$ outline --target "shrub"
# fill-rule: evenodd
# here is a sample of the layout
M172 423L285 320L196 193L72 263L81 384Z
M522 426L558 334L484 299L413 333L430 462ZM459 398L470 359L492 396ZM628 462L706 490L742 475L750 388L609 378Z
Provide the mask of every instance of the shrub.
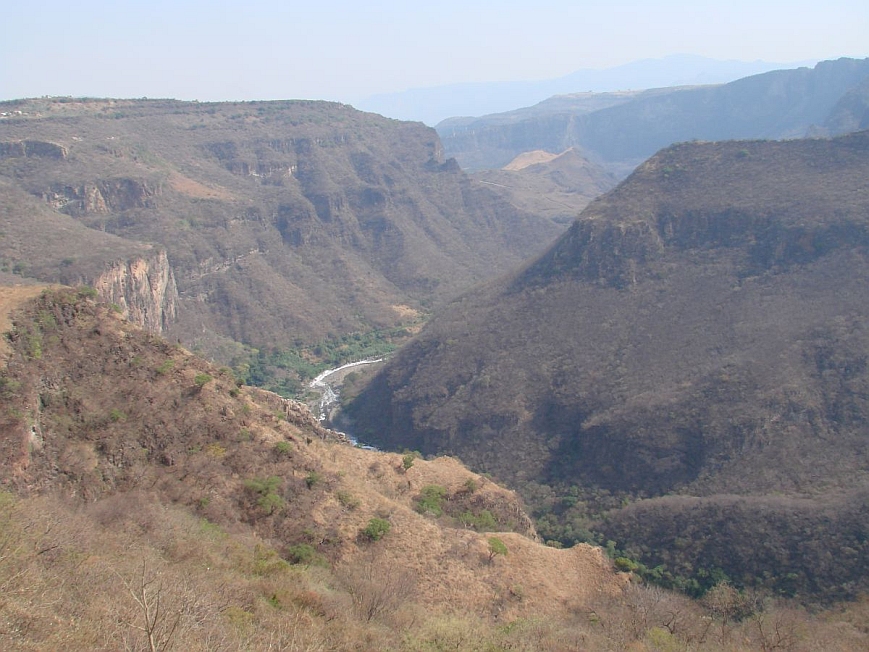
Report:
M280 441L275 444L274 450L280 455L285 455L289 454L292 450L292 444L287 441Z
M623 572L632 572L637 570L638 566L637 562L625 557L616 557L614 560L614 565L617 570Z
M496 520L490 511L484 510L479 514L475 514L469 511L465 511L458 517L460 522L467 527L471 527L479 531L489 531L497 529L498 525Z
M205 447L205 452L212 457L218 458L222 458L226 455L227 451L226 447L221 444L217 442L212 442Z
M402 460L402 466L405 472L410 469L413 465L416 457L414 453L410 452L404 454Z
M306 543L301 543L291 546L287 551L287 556L290 563L298 564L324 566L328 564L325 559L317 550L314 546Z
M346 491L338 490L335 495L339 503L348 509L352 510L357 508L360 504L360 500L348 492Z
M258 495L257 501L257 505L270 515L284 507L284 499L277 493L277 489L280 485L281 481L279 477L275 476L270 476L266 478L254 478L245 481L244 485L246 489Z
M211 375L207 373L197 373L194 379L194 382L197 387L201 388L213 379Z
M440 517L443 513L442 503L447 494L446 488L439 485L426 485L421 491L415 509L422 514L429 514L436 517Z
M168 358L155 369L156 373L160 375L165 374L173 368L175 364L175 360L171 358Z
M365 538L371 541L378 541L390 531L391 525L387 520L375 517L370 519L367 526L361 531L361 535Z
M322 475L315 471L310 471L307 475L305 479L306 485L310 489L322 480Z
M78 291L78 295L82 298L97 298L98 294L97 290L92 287L88 286L81 286Z

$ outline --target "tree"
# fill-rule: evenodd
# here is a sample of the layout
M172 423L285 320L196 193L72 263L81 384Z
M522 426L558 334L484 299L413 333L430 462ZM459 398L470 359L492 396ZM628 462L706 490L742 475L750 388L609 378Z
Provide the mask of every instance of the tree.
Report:
M488 549L489 551L488 560L490 564L493 560L496 555L506 556L508 553L508 549L502 540L496 537L490 537L488 540Z

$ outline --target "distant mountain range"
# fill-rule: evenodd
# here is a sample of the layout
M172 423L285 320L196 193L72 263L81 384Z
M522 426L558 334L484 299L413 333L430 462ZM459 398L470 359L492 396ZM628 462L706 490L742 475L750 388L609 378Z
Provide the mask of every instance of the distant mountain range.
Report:
M802 137L808 135L833 135L869 126L869 59L841 59L819 63L813 68L774 71L742 78L723 85L610 93L579 93L554 97L530 107L475 119L453 118L437 125L447 156L454 156L465 169L501 168L522 152L540 150L558 153L575 146L582 155L621 177L627 175L634 167L663 147L680 141Z
M359 108L397 119L421 121L433 127L451 116L481 116L535 104L555 95L583 92L607 92L693 85L718 84L767 71L813 65L815 61L776 63L761 61L748 62L732 60L723 61L694 55L678 54L658 59L647 59L607 69L582 69L554 80L464 83L426 88L417 88L395 93L373 95L356 103Z

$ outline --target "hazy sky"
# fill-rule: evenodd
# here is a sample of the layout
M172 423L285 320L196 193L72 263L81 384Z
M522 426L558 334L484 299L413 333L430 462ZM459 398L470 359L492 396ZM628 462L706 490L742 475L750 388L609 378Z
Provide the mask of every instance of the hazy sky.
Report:
M11 0L4 4L0 34L0 99L53 95L130 97L168 97L205 100L311 98L353 102L372 94L467 81L499 81L555 78L582 68L602 68L681 52L716 58L786 62L869 55L869 3L865 0L776 0L662 1L472 0L402 1L190 0Z

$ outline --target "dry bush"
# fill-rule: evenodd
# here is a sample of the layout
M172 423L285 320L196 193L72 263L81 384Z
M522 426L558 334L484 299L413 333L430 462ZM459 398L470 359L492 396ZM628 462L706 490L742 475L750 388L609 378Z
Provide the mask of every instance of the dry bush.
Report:
M371 550L351 564L343 566L335 573L339 581L352 598L355 616L364 622L370 622L374 620L387 620L393 616L414 596L417 583L416 577L407 570L399 567L375 550Z

